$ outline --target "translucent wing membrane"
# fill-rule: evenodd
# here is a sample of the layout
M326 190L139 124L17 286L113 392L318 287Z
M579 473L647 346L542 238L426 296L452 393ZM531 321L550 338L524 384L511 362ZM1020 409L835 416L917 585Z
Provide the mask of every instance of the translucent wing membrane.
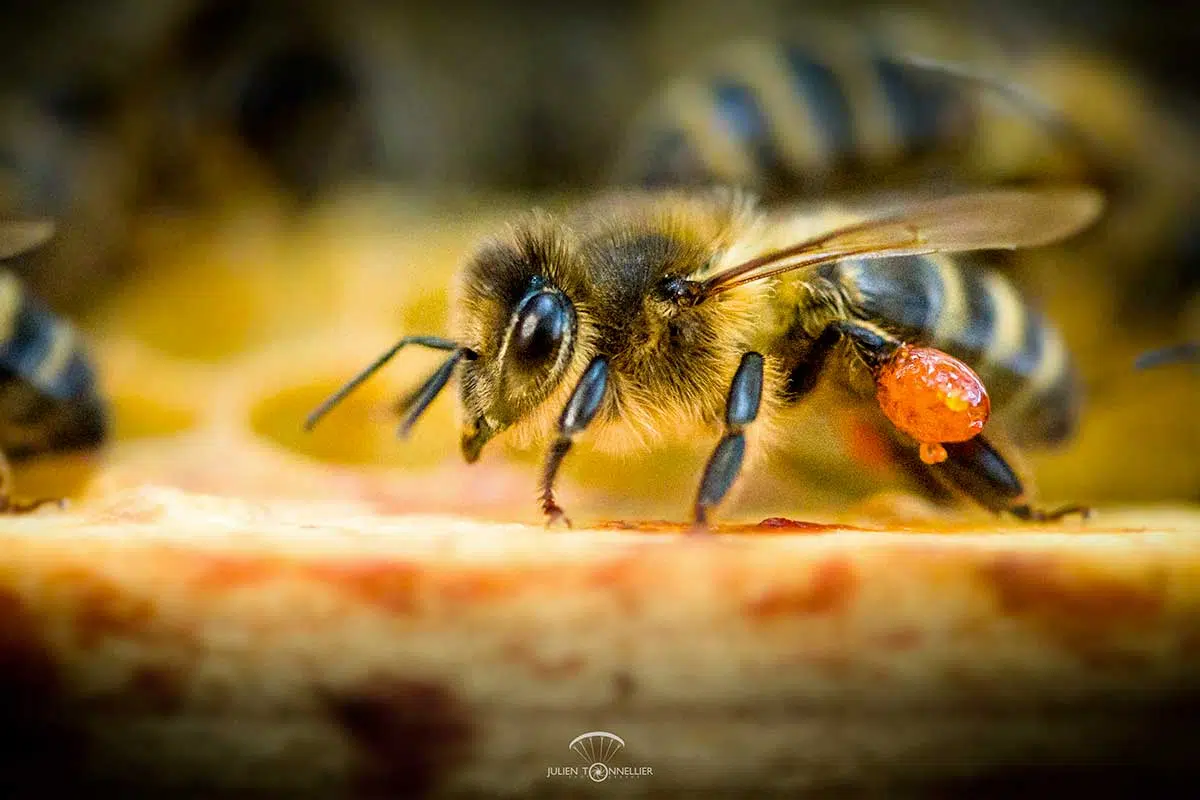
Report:
M1094 223L1104 207L1101 193L1084 187L1040 190L996 190L897 204L895 210L884 210L874 219L844 227L751 260L718 273L702 283L700 296L710 296L747 283L797 269L851 257L874 258L928 253L1035 247L1063 239Z

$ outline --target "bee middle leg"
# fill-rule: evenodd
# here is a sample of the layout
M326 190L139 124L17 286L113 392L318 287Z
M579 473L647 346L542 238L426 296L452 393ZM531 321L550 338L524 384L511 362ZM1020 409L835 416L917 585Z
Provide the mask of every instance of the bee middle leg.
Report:
M607 361L603 358L596 358L589 365L573 392L562 412L558 424L558 437L551 447L545 462L540 483L540 502L548 526L561 519L569 528L571 523L555 499L553 487L558 472L573 443L574 437L583 432L594 419L602 404L607 389L608 369Z
M789 375L786 390L789 397L794 401L803 397L815 388L832 354L840 342L849 341L870 369L875 369L895 353L901 342L883 331L847 320L840 320L830 323L812 343L803 361Z
M763 357L760 353L750 352L744 355L732 380L727 398L725 432L708 460L695 501L693 532L706 531L709 510L721 502L728 492L741 469L745 453L745 428L757 418L763 387Z

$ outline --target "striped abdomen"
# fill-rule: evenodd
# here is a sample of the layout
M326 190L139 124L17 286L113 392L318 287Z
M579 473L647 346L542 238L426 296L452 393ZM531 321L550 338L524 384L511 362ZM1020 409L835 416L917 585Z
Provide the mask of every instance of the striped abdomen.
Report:
M973 129L977 93L957 82L899 61L861 36L837 50L783 43L745 43L730 48L710 72L686 77L669 86L631 135L617 174L621 182L652 186L721 183L753 188L769 196L814 192L868 170L890 170L931 153L947 154L963 147Z
M1057 443L1073 433L1080 399L1073 367L1062 338L1041 313L1027 305L1006 278L964 257L928 255L838 262L821 268L820 275L840 288L851 314L882 327L909 343L932 345L963 360L975 369L986 384L997 416L1018 443Z
M94 373L85 351L73 328L25 292L19 280L9 271L0 271L0 448L7 457L14 460L46 452L96 446L105 438L107 426L105 407L97 392Z

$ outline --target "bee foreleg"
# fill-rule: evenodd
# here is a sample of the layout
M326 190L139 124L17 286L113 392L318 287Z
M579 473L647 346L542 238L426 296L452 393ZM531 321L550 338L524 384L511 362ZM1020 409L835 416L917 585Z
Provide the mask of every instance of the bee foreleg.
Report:
M695 503L693 531L698 532L707 529L708 511L725 497L739 473L744 459L746 443L743 429L757 418L763 387L763 358L760 353L751 352L744 355L730 385L727 402L724 434L707 462Z
M946 460L929 468L938 478L989 510L998 513L1007 512L1020 519L1031 521L1052 521L1077 512L1086 518L1091 512L1084 506L1072 505L1048 511L1034 508L1025 500L1025 489L1019 477L1001 454L981 435L964 442L943 444L948 456Z
M544 464L540 486L540 503L549 525L561 519L570 527L571 523L560 506L555 501L553 488L556 476L564 459L571 447L575 436L584 431L594 418L601 406L607 389L608 367L606 360L601 357L593 360L584 373L563 410L558 423L558 437L551 447Z

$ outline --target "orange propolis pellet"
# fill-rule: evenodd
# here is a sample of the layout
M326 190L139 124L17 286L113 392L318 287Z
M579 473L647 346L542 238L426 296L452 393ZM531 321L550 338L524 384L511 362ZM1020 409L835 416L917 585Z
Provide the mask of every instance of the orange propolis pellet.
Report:
M927 463L937 463L947 458L942 443L967 441L981 432L990 414L990 401L983 383L973 370L960 360L933 348L901 346L890 360L882 366L877 377L877 399L883 412L897 428L921 444L920 457Z

